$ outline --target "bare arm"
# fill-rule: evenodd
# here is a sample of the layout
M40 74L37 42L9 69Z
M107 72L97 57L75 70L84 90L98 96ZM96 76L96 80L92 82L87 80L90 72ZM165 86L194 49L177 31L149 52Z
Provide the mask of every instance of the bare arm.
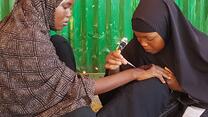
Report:
M136 80L136 79L135 75L133 75L135 71L134 69L129 69L131 70L128 70L121 72L120 73L109 76L96 80L95 89L95 94L99 94L104 93L116 88L134 80Z
M95 88L95 94L99 94L107 92L118 87L128 83L134 80L138 80L139 81L144 80L155 77L159 79L162 83L166 83L164 79L165 78L169 78L167 74L164 69L158 66L154 65L150 65L150 67L148 69L138 68L126 70L125 71L102 78L101 78L96 81Z

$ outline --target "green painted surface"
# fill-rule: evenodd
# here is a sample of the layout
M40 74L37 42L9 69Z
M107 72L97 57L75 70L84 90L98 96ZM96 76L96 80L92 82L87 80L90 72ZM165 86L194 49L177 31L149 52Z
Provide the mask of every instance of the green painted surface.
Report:
M117 43L122 37L126 37L130 40L132 36L131 24L131 20L132 14L134 10L139 2L139 0L76 0L73 9L73 15L68 26L58 33L62 35L70 41L74 49L78 70L82 71L93 72L104 72L105 57L110 51L116 49ZM208 0L176 0L176 2L182 10L185 15L191 22L195 26L200 30L208 34ZM14 0L0 0L0 20L8 14L13 6ZM52 32L53 35L55 32Z

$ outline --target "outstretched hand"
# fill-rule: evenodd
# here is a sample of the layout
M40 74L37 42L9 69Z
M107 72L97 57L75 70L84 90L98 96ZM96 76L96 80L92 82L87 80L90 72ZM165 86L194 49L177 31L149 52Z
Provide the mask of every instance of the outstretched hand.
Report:
M144 80L149 79L155 77L159 79L162 83L166 83L166 80L164 79L169 79L172 77L169 77L168 73L165 71L166 70L156 65L152 64L150 65L145 65L140 67L135 70L137 70L141 72L138 78L136 79L139 80Z

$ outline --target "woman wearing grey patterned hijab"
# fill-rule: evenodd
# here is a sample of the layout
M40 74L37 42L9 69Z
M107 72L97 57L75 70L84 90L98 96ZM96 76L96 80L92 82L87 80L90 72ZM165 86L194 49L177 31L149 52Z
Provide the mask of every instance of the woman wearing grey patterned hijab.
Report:
M64 63L59 60L53 45L50 40L49 30L55 28L54 19L55 10L58 5L61 5L63 9L69 9L73 3L73 0L16 0L14 7L10 15L3 20L0 24L0 117L26 117L41 116L46 117L63 115L83 107L88 107L94 94L98 94L106 92L134 80L143 80L158 75L168 77L161 69L154 65L152 69L144 70L140 68L127 70L123 72L104 78L96 80L82 77L67 67ZM146 70L150 74L146 75ZM158 72L150 72L154 70Z
M60 61L55 53L54 47L50 41L50 36L48 32L50 28L54 28L54 13L55 9L63 0L17 0L11 13L8 17L4 19L0 25L0 89L0 96L1 94L0 103L0 116L24 116L28 117L37 115L42 116L51 116L55 114L60 114L74 110L77 108L90 104L90 98L94 92L93 85L94 87L94 81L89 79L80 79L73 71L69 69ZM82 80L85 85L84 87L82 84Z

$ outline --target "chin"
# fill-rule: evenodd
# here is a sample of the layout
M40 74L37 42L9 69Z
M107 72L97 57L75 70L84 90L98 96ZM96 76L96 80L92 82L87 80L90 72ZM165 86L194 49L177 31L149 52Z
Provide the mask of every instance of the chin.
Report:
M57 29L55 30L59 31L63 29L63 27L60 26L55 28Z
M159 52L151 51L144 51L151 54L157 54Z

